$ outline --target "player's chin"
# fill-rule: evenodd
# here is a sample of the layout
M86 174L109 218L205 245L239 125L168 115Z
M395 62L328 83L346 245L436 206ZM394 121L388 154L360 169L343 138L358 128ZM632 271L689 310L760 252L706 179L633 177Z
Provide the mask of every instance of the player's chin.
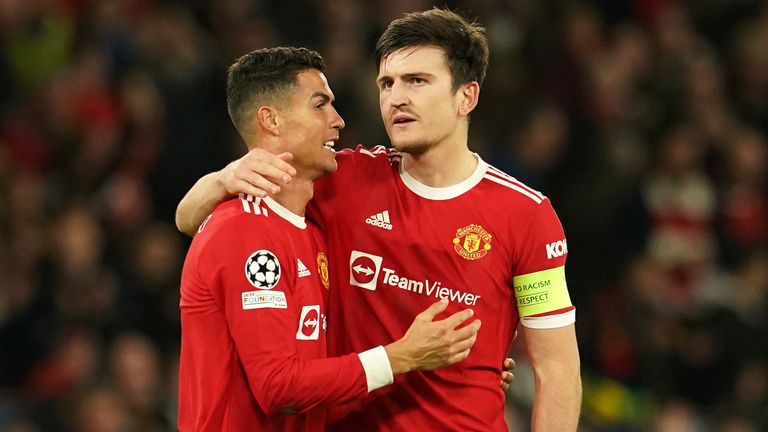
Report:
M429 145L422 141L409 140L401 139L392 139L391 141L392 147L401 152L410 154L414 155L418 155L424 153L429 147Z
M324 175L329 174L334 172L337 171L338 167L338 163L336 162L335 158L334 158L330 160L323 166L322 173Z

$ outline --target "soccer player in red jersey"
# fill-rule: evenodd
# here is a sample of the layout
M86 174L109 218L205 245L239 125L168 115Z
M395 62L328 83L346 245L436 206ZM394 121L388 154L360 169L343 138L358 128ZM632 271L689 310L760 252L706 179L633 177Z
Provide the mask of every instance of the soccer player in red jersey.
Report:
M580 364L574 328L575 314L566 285L564 267L568 251L564 232L548 198L490 165L467 148L469 116L477 104L488 60L488 48L484 29L447 10L436 9L406 15L390 24L376 45L381 115L393 148L376 147L342 151L337 154L338 171L315 183L315 196L308 208L308 216L318 223L327 240L332 280L329 308L334 319L329 331L329 352L341 355L390 340L409 325L408 316L438 298L448 298L450 311L469 306L491 331L484 330L466 361L447 368L397 377L394 384L358 401L358 407L329 425L331 430L409 431L414 430L508 430L503 418L504 395L498 386L499 367L518 323L522 325L535 376L536 394L532 418L533 431L573 431L577 428L581 398ZM190 233L211 209L205 202L216 202L235 192L245 191L256 194L279 186L288 171L284 159L252 152L220 171L203 177L180 204L176 220L181 230Z
M229 115L250 149L257 147L273 153L292 152L296 175L292 183L276 194L259 198L244 194L220 204L200 227L191 245L182 272L180 309L182 324L178 428L183 431L325 431L325 407L355 400L391 383L394 376L416 369L427 370L464 360L476 338L480 323L478 319L455 330L473 315L469 308L438 322L432 319L446 308L448 302L435 302L422 312L400 340L389 344L374 344L350 354L326 359L327 298L330 277L325 245L316 228L304 218L305 208L313 193L313 181L338 168L332 146L345 124L332 105L333 95L324 76L324 62L317 53L301 48L276 48L255 51L238 59L230 69L227 86Z

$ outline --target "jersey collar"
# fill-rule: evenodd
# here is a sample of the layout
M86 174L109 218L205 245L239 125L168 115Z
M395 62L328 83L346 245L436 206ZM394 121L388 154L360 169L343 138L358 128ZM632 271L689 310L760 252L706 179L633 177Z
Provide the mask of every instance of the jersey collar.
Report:
M424 198L432 200L447 200L455 198L470 190L480 182L487 171L488 165L477 153L471 153L478 159L478 164L474 172L466 179L454 185L448 187L438 188L432 187L425 185L414 178L405 170L403 160L399 165L399 172L402 180L406 187L416 194Z
M298 228L302 229L306 229L306 225L305 218L301 216L297 215L281 205L276 201L269 197L262 198L264 201L272 211L290 223Z

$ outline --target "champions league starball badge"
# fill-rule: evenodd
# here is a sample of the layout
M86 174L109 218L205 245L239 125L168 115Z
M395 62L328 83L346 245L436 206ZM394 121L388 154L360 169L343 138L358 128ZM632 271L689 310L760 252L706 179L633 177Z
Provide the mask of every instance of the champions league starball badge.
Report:
M250 284L259 289L267 290L276 286L280 278L281 272L279 261L273 253L267 250L258 250L247 259L245 267L245 274Z

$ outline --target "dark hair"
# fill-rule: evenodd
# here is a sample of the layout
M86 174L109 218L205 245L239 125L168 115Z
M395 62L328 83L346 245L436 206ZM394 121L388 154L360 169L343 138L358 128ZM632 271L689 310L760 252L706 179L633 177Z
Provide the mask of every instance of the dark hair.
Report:
M283 103L290 90L297 85L297 76L300 72L310 69L316 69L324 73L326 67L322 56L318 53L305 48L285 47L275 47L256 50L240 57L229 67L226 88L228 112L236 128L243 134L242 128L248 111L256 105L270 104L279 105Z
M378 40L375 51L375 58L377 69L385 57L402 48L420 46L434 46L442 49L445 53L448 66L451 73L454 91L461 84L476 81L481 85L485 76L488 63L489 51L485 28L475 22L469 22L454 12L446 9L433 8L427 11L409 13L391 23Z

